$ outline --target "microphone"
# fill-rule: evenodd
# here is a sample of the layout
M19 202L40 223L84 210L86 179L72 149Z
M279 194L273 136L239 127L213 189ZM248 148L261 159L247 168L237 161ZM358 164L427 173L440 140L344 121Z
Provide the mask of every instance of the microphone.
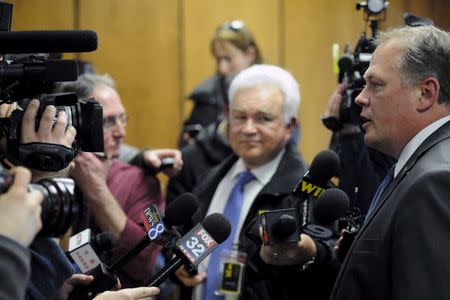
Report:
M259 213L260 221L262 229L262 239L264 244L269 245L285 243L298 243L300 236L300 229L298 213L296 208L289 208L291 209L286 209L267 211L263 211Z
M349 211L350 203L349 199L345 192L337 188L330 188L325 191L317 200L312 209L313 220L304 227L303 231L314 238L325 240L337 236L337 232L338 226L337 221L338 219L347 215Z
M98 41L96 32L91 30L39 30L34 31L0 31L0 53L6 54L35 53L39 53L88 52L95 51L98 46Z
M349 199L345 192L343 190L336 188L330 188L324 193L320 196L312 210L312 214L316 221L320 224L330 224L342 217L346 215L349 211L350 204Z
M198 205L197 197L191 193L183 193L176 198L173 202L168 205L165 211L165 216L160 213L158 208L153 205L144 211L141 216L144 220L144 225L146 228L148 234L141 239L131 250L120 258L110 266L109 270L114 271L119 269L125 265L133 257L153 241L162 245L165 247L171 247L178 239L180 235L173 227L188 223L197 209Z
M340 160L338 156L334 151L328 150L323 150L317 154L314 158L312 162L309 170L303 177L293 192L295 196L296 196L300 199L306 200L310 196L318 197L322 193L329 187L327 184L330 179L337 174L338 168L339 170Z
M165 211L165 216L160 213L157 207L153 205L145 210L142 215L144 219L144 224L148 232L132 249L121 257L109 267L102 263L90 272L95 278L89 285L83 286L77 286L71 294L69 299L93 299L97 293L109 290L115 286L118 280L115 272L121 268L153 241L162 244L173 245L179 237L178 232L172 227L188 223L198 206L196 196L190 193L184 193L176 198L172 203L168 205Z
M93 247L92 242L92 233L90 229L86 229L70 237L69 241L68 252L67 250L69 256L80 270L84 274L92 270L99 265L101 261Z
M192 265L196 266L216 248L221 243L227 239L231 232L231 225L228 219L219 213L214 213L209 215L200 223L195 226L187 233L183 237L179 239L175 246L175 257L162 269L158 273L154 275L146 285L158 287L163 282L175 271L184 264Z
M323 150L316 155L313 160L309 169L298 184L293 191L293 195L300 199L297 204L297 208L294 208L260 212L260 222L263 230L262 239L264 244L297 243L300 237L300 228L306 224L309 217L309 210L310 204L305 201L311 197L319 197L331 185L327 182L338 172L340 161L336 153L330 150ZM299 212L302 212L302 220L299 220Z
M94 269L101 263L102 253L112 248L116 244L117 240L111 232L104 232L94 235L92 233L91 229L88 228L70 237L69 242L68 251L66 252L69 258L81 272L85 274Z

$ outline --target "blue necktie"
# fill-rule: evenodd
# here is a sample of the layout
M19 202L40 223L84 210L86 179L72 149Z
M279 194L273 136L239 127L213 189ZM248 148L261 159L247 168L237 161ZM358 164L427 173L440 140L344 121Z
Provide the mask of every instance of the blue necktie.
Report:
M366 218L366 220L376 206L378 201L383 193L392 181L394 177L395 164L394 164L385 177L376 192L367 212Z
M211 254L207 269L207 276L205 286L203 287L202 298L204 300L225 299L221 296L215 295L215 291L218 287L220 279L219 276L220 260L221 252L224 250L231 250L234 239L237 233L237 228L243 203L244 188L246 184L255 179L254 175L249 171L245 171L240 174L230 194L224 210L224 216L229 219L232 228L230 236Z

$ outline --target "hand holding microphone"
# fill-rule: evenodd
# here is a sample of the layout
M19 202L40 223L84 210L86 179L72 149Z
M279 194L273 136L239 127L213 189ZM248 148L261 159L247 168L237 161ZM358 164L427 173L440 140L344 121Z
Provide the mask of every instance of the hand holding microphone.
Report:
M339 159L336 153L330 150L325 150L318 153L313 160L311 166L292 193L298 200L298 204L296 208L267 211L260 212L260 219L262 227L262 239L265 245L284 244L297 244L300 238L301 227L305 226L310 217L310 206L314 206L318 200L317 199L332 185L327 182L336 174L340 164ZM301 219L298 217L301 213Z
M299 265L303 265L314 257L315 257L317 249L315 244L313 240L309 235L305 234L301 234L297 242L297 243L280 244L268 245L263 244L260 250L260 255L264 262L268 264L282 266Z
M166 209L165 215L160 214L156 206L151 206L143 212L144 223L148 232L130 251L121 257L110 266L100 263L90 274L94 275L94 279L89 285L83 286L77 286L70 295L70 299L92 299L97 294L104 291L109 290L116 285L118 280L115 272L120 269L152 242L161 244L164 246L173 245L178 239L180 234L172 227L188 223L197 208L197 199L193 194L185 193L176 198Z
M181 238L177 242L175 248L175 257L159 272L152 277L148 283L148 286L159 286L171 274L184 265L192 265L196 266L213 251L215 250L218 245L227 239L231 232L231 223L221 214L216 213L209 215L200 223L195 226Z

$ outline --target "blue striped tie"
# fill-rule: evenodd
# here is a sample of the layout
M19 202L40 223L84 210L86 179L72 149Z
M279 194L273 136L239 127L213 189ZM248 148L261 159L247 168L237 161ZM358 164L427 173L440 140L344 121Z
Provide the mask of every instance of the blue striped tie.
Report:
M211 255L207 270L207 276L205 285L203 289L202 298L204 300L224 299L225 297L215 294L215 291L218 287L220 279L219 277L220 259L220 255L223 250L231 250L236 234L237 227L239 222L240 214L243 203L244 188L246 184L255 179L254 175L249 171L245 171L240 174L231 192L224 210L224 216L228 218L232 227L231 233L227 240L222 243Z

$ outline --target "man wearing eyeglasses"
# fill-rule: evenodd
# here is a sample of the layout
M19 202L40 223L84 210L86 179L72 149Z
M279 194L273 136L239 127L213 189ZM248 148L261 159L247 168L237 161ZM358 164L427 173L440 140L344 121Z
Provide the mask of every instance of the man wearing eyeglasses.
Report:
M130 250L146 233L144 226L140 218L140 212L155 203L163 212L165 205L158 179L154 176L146 175L145 171L141 168L124 163L118 160L121 145L126 134L127 116L119 95L116 91L114 81L107 75L84 74L75 82L61 84L58 91L75 92L80 100L93 97L103 106L104 150L105 157L86 152L80 152L75 160L75 167L71 174L77 185L83 193L88 212L88 219L75 232L88 227L95 232L111 232L117 240L117 244L110 250L110 257L106 257L104 263L110 263L115 261ZM148 246L133 259L118 273L122 286L129 287L136 286L143 283L148 279L158 251L155 246Z

